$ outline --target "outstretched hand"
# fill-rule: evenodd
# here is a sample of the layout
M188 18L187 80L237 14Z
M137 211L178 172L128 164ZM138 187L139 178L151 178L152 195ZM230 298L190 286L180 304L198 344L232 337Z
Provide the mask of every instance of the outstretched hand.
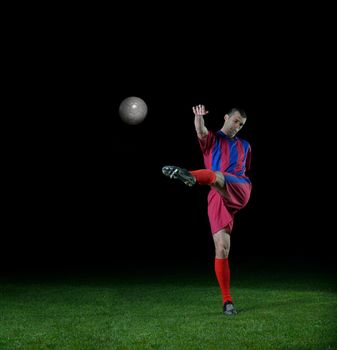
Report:
M205 106L203 105L196 105L198 106L193 106L192 109L195 116L203 116L209 113L205 108Z

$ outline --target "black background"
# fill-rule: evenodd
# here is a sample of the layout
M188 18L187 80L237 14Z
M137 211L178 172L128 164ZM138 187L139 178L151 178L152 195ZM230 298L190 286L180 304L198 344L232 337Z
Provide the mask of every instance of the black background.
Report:
M232 107L238 105L246 109L248 120L240 135L252 144L252 168L250 174L253 184L252 198L246 208L237 214L232 237L232 259L290 259L322 261L334 259L333 197L334 188L333 171L334 157L330 132L335 111L330 106L334 95L329 85L333 80L331 48L327 40L327 32L317 33L309 18L305 26L297 26L296 17L288 13L286 32L283 20L274 23L275 18L243 24L246 19L239 16L210 17L207 12L200 16L159 9L150 21L135 11L116 13L108 20L87 23L83 20L65 31L55 31L45 42L41 29L37 30L38 36L27 45L24 57L14 61L15 80L10 90L13 101L4 154L3 254L2 271L14 271L47 269L120 269L130 266L167 266L187 263L191 265L211 264L214 252L207 216L207 187L186 188L183 184L170 181L161 174L162 165L173 164L192 169L203 168L203 161L194 129L192 105L205 104L210 113L206 118L207 127L215 129L222 127L223 115ZM146 101L149 111L144 123L132 126L124 124L118 116L119 103L127 96L138 96Z

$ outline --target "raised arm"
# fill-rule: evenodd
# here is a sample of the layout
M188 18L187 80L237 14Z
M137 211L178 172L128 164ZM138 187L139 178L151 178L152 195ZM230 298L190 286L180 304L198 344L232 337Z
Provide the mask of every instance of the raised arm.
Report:
M197 135L199 139L203 139L207 136L208 132L208 130L205 125L204 119L204 115L208 114L208 111L205 110L205 106L203 105L200 105L192 107L193 112L195 116L194 120L195 128Z

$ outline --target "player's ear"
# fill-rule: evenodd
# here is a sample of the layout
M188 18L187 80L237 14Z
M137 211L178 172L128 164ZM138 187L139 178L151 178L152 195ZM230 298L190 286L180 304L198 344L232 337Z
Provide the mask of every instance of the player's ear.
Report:
M227 114L225 114L224 119L226 122L229 118L229 115Z

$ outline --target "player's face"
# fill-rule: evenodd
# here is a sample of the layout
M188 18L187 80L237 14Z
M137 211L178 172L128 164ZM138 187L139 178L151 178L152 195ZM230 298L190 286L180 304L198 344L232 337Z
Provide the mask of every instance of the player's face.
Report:
M235 112L234 114L230 116L228 115L225 116L225 129L226 135L232 138L239 132L245 123L246 121L246 119L242 117L240 113L239 112Z

